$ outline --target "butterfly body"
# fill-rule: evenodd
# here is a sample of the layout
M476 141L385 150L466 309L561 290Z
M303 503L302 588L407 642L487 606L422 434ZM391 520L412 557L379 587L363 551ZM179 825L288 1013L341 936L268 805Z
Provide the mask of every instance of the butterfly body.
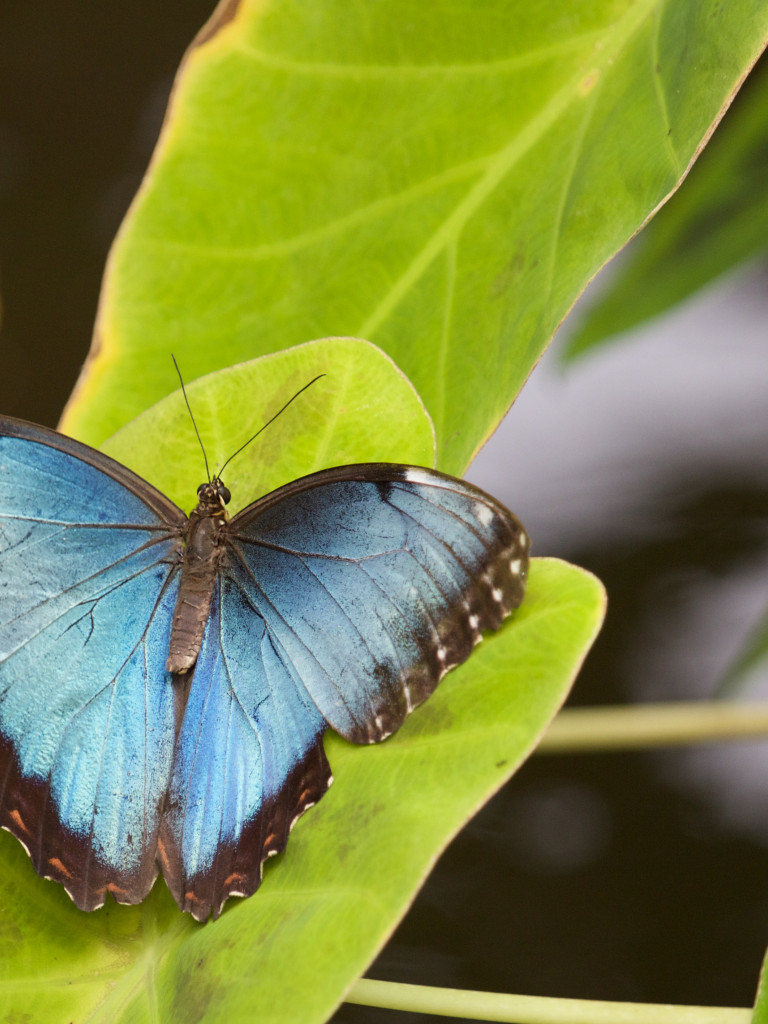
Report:
M229 499L229 493L217 478L211 483L198 487L198 506L191 512L186 533L178 596L174 612L166 669L172 673L183 673L189 671L197 660L212 602L216 575L223 552L223 532L229 519L225 506Z
M39 874L61 882L81 909L95 909L110 891L120 903L143 900L161 869L178 905L200 920L217 916L229 895L251 895L259 885L263 860L283 849L294 821L323 795L332 780L322 741L328 726L356 743L377 742L395 731L452 666L466 659L485 629L497 628L523 597L529 542L519 522L500 503L472 486L430 470L390 464L346 466L315 473L268 494L229 519L221 481L201 485L198 506L189 518L151 485L105 455L42 427L0 417L0 823L24 843Z

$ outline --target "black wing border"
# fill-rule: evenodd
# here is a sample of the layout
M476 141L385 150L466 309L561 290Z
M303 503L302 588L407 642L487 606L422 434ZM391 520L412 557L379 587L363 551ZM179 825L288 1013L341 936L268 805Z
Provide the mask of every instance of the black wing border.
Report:
M229 523L228 537L238 536L237 528L245 525L261 513L293 496L333 482L367 482L379 484L417 483L439 487L442 483L446 488L456 492L458 484L463 491L492 506L504 519L518 523L517 517L501 502L480 488L462 479L428 467L396 463L377 462L373 463L355 463L320 470L301 477L268 493L237 512ZM430 479L416 480L408 474L426 474Z

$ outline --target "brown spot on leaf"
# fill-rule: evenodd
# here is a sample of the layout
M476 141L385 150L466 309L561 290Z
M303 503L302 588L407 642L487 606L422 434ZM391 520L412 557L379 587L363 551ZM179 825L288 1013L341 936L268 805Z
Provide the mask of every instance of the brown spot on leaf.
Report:
M502 298L517 284L526 266L525 254L518 252L510 259L501 271L492 281L489 291L489 299L494 300Z
M223 979L213 974L203 958L199 958L185 969L181 969L176 978L176 992L173 1006L178 1019L193 1024L206 1018L211 1002L223 983Z

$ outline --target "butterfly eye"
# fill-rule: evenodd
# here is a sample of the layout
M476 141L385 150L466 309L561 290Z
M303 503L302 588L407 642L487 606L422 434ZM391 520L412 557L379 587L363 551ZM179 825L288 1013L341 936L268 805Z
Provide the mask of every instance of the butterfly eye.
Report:
M201 484L197 489L197 495L198 499L202 500L205 492L208 486L207 484Z
M220 481L217 481L217 487L218 493L221 499L225 505L229 504L231 498L231 494L228 488Z

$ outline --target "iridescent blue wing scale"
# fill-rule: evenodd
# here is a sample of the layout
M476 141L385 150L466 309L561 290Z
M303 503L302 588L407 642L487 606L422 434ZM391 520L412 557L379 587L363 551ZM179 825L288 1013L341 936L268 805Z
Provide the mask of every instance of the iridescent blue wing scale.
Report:
M138 902L145 896L157 875L157 835L170 773L174 739L174 692L165 663L186 516L153 488L108 457L44 428L0 417L0 824L20 838L39 873L62 883L82 910L100 906L108 889L122 902Z
M466 659L486 628L496 628L522 599L528 562L528 540L519 522L502 505L469 484L425 469L379 464L330 469L287 485L239 513L228 526L217 591L177 743L169 804L160 844L165 875L182 906L200 919L217 915L229 895L249 895L259 884L263 859L283 848L292 822L324 793L331 778L320 740L326 724L359 744L382 740L400 726L409 712L429 695L448 669Z

